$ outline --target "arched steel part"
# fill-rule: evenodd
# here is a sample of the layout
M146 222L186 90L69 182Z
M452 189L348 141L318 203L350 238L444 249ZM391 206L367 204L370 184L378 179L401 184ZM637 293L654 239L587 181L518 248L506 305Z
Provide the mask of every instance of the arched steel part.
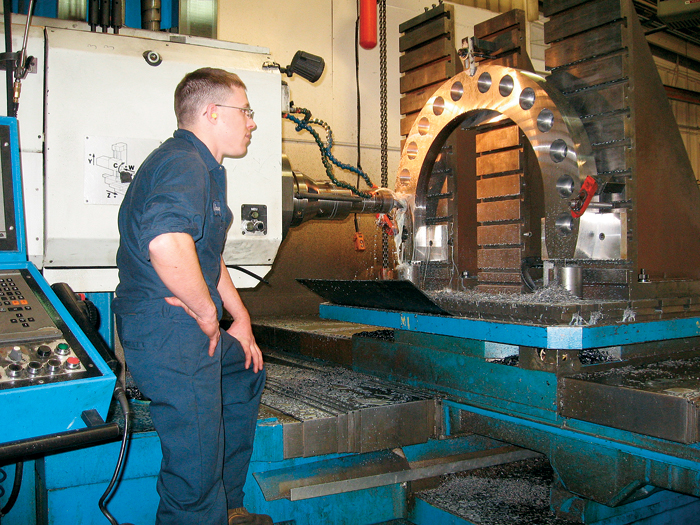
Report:
M283 230L285 235L290 227L294 227L310 220L343 220L351 214L385 214L396 208L402 208L405 204L394 196L394 192L386 188L377 188L371 191L373 197L365 198L354 195L349 189L341 188L328 182L317 182L303 174L292 170L288 160L284 156L283 161Z
M472 127L505 117L517 124L532 145L541 173L544 190L546 251L550 259L566 259L581 256L577 249L578 241L591 235L587 223L572 217L569 202L578 194L584 180L589 176L595 177L597 173L590 143L580 120L558 91L547 84L546 80L538 75L506 67L489 65L478 68L473 78L466 70L445 82L434 94L419 114L406 140L399 166L395 189L398 195L415 195L415 208L413 212L413 232L421 226L426 197L418 192L420 178L429 176L434 159L444 140L456 126Z

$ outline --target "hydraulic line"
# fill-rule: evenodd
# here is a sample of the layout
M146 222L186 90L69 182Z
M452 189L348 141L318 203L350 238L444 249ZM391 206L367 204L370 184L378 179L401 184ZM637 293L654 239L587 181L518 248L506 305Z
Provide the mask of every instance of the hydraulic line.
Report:
M15 469L15 473L12 491L6 503L0 511L0 521L6 515L10 512L17 500L21 486L22 482L23 474L23 462L16 462Z
M297 124L296 131L307 130L314 138L321 152L322 160L329 178L336 186L346 189L363 198L372 198L371 194L360 190L351 184L338 180L333 173L333 164L342 169L353 172L362 177L370 188L376 188L367 174L362 170L339 161L334 157L331 151L333 144L332 130L328 124L321 120L311 118L311 113L308 109L302 108L292 108L288 114L283 112L283 117ZM319 135L311 126L312 124L319 125L325 129L328 143L324 144ZM303 119L298 118L289 113L299 113L304 115Z
M118 479L123 466L130 430L130 418L131 414L127 398L123 387L118 380L114 392L122 408L124 419L124 427L120 450L116 467L109 484L98 503L100 510L112 525L119 525L118 521L115 519L107 509L105 503L110 495L115 484Z

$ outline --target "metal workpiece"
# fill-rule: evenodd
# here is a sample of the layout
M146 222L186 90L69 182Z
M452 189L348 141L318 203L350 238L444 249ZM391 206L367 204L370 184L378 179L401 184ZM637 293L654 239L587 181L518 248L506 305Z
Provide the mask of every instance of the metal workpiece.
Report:
M422 228L426 228L427 182L442 145L449 134L457 128L470 129L495 123L505 117L516 123L532 146L542 178L544 194L546 246L550 259L574 258L580 229L579 222L571 217L569 202L578 192L586 177L596 175L595 164L589 142L579 118L557 91L549 86L543 77L530 73L500 66L482 66L473 77L467 72L460 73L441 86L420 113L409 135L400 161L396 186L397 194L415 194L412 230L416 236ZM407 256L415 258L415 252Z
M363 197L355 195L351 190L337 186L329 182L318 182L301 173L292 170L288 159L284 156L283 163L283 229L286 234L290 227L294 227L310 220L342 220L352 214L386 214L397 208L401 208L406 205L401 200L397 199L392 191L386 188L378 188L371 190L371 197Z

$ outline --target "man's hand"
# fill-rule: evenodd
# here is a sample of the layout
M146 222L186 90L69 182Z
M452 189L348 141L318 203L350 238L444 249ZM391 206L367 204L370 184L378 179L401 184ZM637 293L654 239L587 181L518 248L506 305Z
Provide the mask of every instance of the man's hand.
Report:
M169 305L181 307L192 317L196 320L200 328L209 339L210 340L208 352L209 356L213 356L220 338L220 331L218 319L215 317L212 319L204 319L199 317L184 303L176 297L166 297L165 300Z
M248 369L252 361L253 367L255 373L263 369L263 358L262 353L255 340L250 323L246 318L238 321L234 321L227 331L230 335L236 338L240 342L246 357L245 364L245 368Z
M253 369L255 373L263 369L263 358L262 353L255 340L252 329L250 316L241 299L233 283L222 257L221 262L221 274L217 288L222 299L224 308L230 313L234 321L227 331L228 334L236 338L240 343L246 356L245 367L247 370L253 363Z
M196 321L203 332L209 339L209 355L213 356L220 337L217 309L212 299L202 273L193 238L189 234L176 232L162 234L153 239L149 245L149 256L154 269L164 284L173 295L164 299L171 305L181 307Z

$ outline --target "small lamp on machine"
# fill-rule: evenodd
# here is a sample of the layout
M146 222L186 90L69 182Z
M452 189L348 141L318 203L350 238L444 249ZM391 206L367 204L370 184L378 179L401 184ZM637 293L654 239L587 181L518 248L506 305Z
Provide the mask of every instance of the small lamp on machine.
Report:
M286 67L279 67L280 71L290 77L295 73L312 83L316 82L322 76L325 66L324 58L299 50L295 54L290 65Z

